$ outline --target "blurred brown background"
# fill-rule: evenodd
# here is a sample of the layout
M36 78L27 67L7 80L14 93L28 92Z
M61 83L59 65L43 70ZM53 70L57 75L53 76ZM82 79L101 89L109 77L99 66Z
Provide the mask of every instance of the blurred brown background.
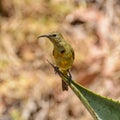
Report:
M51 67L47 62L47 58L49 61L53 61L52 54L52 45L48 39L36 39L39 35L49 33L53 31L58 31L62 33L65 38L70 42L75 51L75 59L74 64L71 70L74 81L75 80L79 83L97 93L120 101L120 65L119 61L120 57L120 1L118 0L49 0L0 0L0 120L91 120L93 119L76 96L69 88L69 92L63 92L61 88L61 82L60 78L56 75Z

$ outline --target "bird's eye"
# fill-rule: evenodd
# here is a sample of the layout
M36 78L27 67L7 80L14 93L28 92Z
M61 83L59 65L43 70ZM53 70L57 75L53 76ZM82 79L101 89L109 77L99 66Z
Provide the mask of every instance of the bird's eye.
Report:
M54 34L51 36L55 37L58 35Z

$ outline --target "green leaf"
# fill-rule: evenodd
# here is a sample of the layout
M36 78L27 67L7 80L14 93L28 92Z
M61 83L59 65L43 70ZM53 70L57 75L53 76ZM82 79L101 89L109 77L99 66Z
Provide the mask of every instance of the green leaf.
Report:
M92 114L90 115L92 115L94 119L103 120L120 120L120 103L104 97L96 94L85 88L80 85L79 85L73 81L72 82L70 86L71 88L79 98L83 97L84 99L81 100L84 105L88 110L91 113L94 111L94 112L96 116L95 116ZM92 108L87 108L90 107ZM92 109L93 111L91 111ZM90 105L87 105L88 104Z
M57 71L57 72L59 75L70 87L79 98L84 105L95 120L120 120L120 102L114 101L111 99L106 98L102 96L98 95L87 89L78 84L69 78L68 76L64 76L60 71ZM69 81L71 80L71 82Z

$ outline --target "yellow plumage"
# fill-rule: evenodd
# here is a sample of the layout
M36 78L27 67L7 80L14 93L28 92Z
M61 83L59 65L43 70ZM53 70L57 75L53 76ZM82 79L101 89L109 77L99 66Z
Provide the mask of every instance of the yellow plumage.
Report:
M69 70L71 67L73 63L74 59L74 51L70 44L65 41L63 37L60 33L51 33L51 34L39 36L40 37L45 37L49 38L51 42L52 42L54 47L53 51L53 55L55 60L56 65L65 76L68 75ZM62 89L64 90L68 90L68 87L64 81L62 79Z

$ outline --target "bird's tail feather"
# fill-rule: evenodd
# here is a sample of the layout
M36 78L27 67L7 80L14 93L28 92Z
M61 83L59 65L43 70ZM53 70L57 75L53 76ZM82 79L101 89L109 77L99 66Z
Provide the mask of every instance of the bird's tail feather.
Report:
M68 91L68 86L62 79L62 88L63 92L64 90Z

